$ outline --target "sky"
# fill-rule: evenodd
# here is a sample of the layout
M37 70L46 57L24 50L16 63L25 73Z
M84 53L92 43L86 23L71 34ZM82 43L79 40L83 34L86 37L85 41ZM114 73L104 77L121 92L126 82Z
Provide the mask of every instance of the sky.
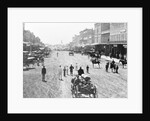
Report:
M72 41L72 37L76 34L77 35L79 35L79 32L87 28L88 29L94 29L94 23L25 23L25 30L29 30L34 33L34 35L37 37L38 36L44 44L51 44L49 45L61 44L61 40L63 44L66 44Z

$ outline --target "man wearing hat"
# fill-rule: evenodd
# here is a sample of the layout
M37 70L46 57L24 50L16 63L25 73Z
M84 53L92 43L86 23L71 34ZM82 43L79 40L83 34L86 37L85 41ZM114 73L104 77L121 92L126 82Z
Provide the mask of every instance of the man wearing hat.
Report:
M78 71L78 75L80 75L80 77L83 73L84 75L84 71L80 66L80 69Z
M45 79L46 70L45 66L43 66L42 71L42 81L46 82Z

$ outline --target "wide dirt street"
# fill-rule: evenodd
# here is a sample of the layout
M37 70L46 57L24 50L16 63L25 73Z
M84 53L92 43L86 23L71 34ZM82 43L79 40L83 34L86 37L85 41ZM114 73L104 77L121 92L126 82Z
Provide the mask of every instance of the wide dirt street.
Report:
M71 80L72 76L70 76L70 72L67 77L63 77L63 81L60 81L58 77L58 68L60 64L63 68L65 66L69 66L72 64L75 69L75 64L78 63L78 67L80 67L81 66L84 70L85 74L86 74L91 77L91 81L97 88L98 98L126 98L127 96L127 66L123 69L121 65L119 65L119 73L112 73L110 69L109 68L109 72L106 72L105 69L106 60L102 58L101 64L100 65L100 69L96 64L94 68L93 68L92 64L87 56L79 54L74 54L74 56L69 56L69 52L65 51L59 51L59 53L58 58L56 52L57 51L53 51L49 57L45 59L45 66L47 71L46 76L46 81L48 82L42 82L42 78L41 73L42 66L35 66L35 68L27 71L23 71L23 97L26 98L72 98L71 91ZM86 66L89 65L89 74L86 73ZM74 74L77 74L77 72L74 68Z

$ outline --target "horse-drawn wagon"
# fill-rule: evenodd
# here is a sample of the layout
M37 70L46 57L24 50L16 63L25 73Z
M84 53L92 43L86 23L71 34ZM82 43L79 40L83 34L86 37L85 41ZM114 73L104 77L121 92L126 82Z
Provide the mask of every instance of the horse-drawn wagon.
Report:
M126 64L127 66L127 60L125 59L121 59L120 58L119 63L122 63L123 69Z
M94 69L94 64L98 64L99 68L100 68L101 59L95 58L91 58L90 61L92 62L93 66Z
M73 98L95 98L99 97L97 95L97 89L95 85L91 83L90 79L91 79L90 77L86 77L77 75L77 77L76 75L73 79L72 77L71 83L72 83L71 87L72 95Z
M74 52L72 51L70 51L69 54L69 56L72 55L74 56Z

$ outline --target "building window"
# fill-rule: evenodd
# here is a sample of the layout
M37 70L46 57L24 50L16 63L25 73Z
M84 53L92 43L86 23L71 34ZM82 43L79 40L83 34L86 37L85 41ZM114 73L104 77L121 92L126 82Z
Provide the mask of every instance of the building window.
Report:
M117 36L117 41L119 41L119 33Z
M121 34L121 39L119 40L123 41L124 40L124 36L125 35Z

